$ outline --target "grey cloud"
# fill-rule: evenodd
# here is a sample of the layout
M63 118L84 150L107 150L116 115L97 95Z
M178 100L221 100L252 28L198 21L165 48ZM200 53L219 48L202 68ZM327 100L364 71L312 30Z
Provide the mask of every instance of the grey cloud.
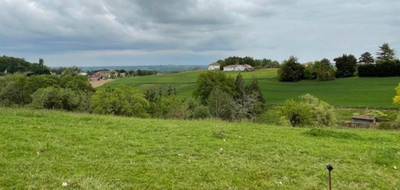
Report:
M371 0L261 0L93 0L0 0L0 52L31 57L48 57L54 65L68 64L72 61L78 64L104 64L101 60L115 60L115 64L128 64L129 60L133 63L152 64L158 61L173 62L196 64L231 55L246 55L258 57L268 57L281 60L291 55L297 55L303 60L310 60L322 57L331 57L344 52L357 53L364 51L374 51L382 42L390 42L396 49L400 48L398 36L400 29L398 11L400 7L400 1L392 0L375 1ZM111 52L148 52L144 55L128 54L121 58L119 54L107 54ZM88 55L84 52L95 52L99 59ZM174 55L159 52L174 51Z

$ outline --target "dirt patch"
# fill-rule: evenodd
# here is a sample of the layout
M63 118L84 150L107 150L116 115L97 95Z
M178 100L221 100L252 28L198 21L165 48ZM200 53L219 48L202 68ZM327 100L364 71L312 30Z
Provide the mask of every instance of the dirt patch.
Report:
M97 88L103 85L112 81L114 80L110 79L108 80L91 80L90 83L93 88Z

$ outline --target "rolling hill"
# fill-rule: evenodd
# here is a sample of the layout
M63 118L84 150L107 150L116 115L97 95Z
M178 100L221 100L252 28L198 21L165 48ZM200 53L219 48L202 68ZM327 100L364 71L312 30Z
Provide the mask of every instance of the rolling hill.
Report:
M253 78L257 78L268 104L281 104L286 100L303 94L310 93L336 106L344 107L396 108L392 103L392 99L395 94L395 88L400 81L400 77L376 78L361 78L355 77L322 82L320 81L308 81L306 80L294 83L278 82L276 75L276 69L265 69L247 73L241 73L247 81ZM180 73L130 78L125 78L114 81L106 86L116 86L125 85L139 88L143 90L150 87L165 86L171 85L177 89L178 95L186 97L191 97L194 89L196 85L196 81L199 74L205 71L194 71L192 72L184 72ZM238 73L228 73L233 77Z
M290 128L249 123L228 123L214 120L204 121L185 121L130 118L20 109L0 108L0 189L11 189L325 189L327 180L326 164L330 163L334 165L333 184L335 189L395 189L400 187L400 137L398 132L367 130Z

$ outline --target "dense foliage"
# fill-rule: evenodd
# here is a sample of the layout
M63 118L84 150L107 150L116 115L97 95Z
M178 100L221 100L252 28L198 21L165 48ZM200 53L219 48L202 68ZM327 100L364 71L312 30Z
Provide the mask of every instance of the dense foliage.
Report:
M378 52L377 53L377 63L392 63L397 60L396 58L394 49L390 48L390 47L388 43L384 43L380 48Z
M383 77L396 76L400 76L400 60L396 58L396 56L394 50L390 48L391 47L387 44L383 44L380 48L379 52L377 52L378 58L377 56L376 64L360 64L358 67L358 75L361 77Z
M360 57L358 62L361 64L373 64L375 62L374 58L371 53L367 52L363 53Z
M32 98L34 93L40 89L44 89L49 87L53 87L57 89L67 89L75 92L78 94L85 94L87 95L93 92L93 90L88 81L86 77L65 75L54 76L52 75L28 76L24 75L9 75L0 79L0 104L8 106L22 106L27 105L32 103ZM38 94L34 97L39 98Z
M226 93L232 95L234 94L234 81L233 79L228 77L222 72L208 72L204 73L201 73L196 82L197 86L194 92L194 96L200 100L200 101L203 105L207 105L209 95L210 95L213 90L217 88Z
M335 75L335 69L332 65L328 59L323 59L321 60L306 64L304 72L304 78L309 80L313 80L316 79L322 81L333 80L336 78Z
M45 67L43 59L39 59L39 63L31 63L21 58L10 57L6 56L1 56L0 59L0 73L4 74L23 73L29 74L32 75L50 74L50 70L46 65Z
M97 90L95 94L93 95L91 104L92 106L93 113L106 114L121 115L126 116L143 117L147 117L149 116L146 111L149 105L145 98L133 89L131 88L114 88L108 87Z
M350 55L345 54L341 56L334 59L336 67L336 77L350 77L354 76L355 73L357 68L357 60L355 56L350 54Z
M36 92L32 94L32 105L34 108L47 109L61 109L71 111L87 111L89 108L89 95L84 92L80 91L73 90L68 88L47 87L45 88L39 88Z
M397 60L393 62L391 61L387 63L385 62L381 62L377 64L367 64L359 65L358 68L358 75L361 77L385 77L396 76L400 76L400 61Z
M256 68L278 68L279 66L279 62L277 61L272 60L268 59L255 59L251 57L237 57L233 56L235 57L229 57L222 60L219 60L215 63L218 63L221 67L222 68L229 65L233 65L238 64L242 65L247 64L252 66Z
M258 85L258 81L254 79L248 86L240 73L235 80L228 78L223 72L206 72L208 73L201 74L197 82L197 87L194 94L201 104L208 107L212 116L227 120L237 120L246 119L253 120L264 111L265 101L264 97Z
M334 110L334 107L323 101L311 95L307 94L308 95L301 96L295 99L288 100L281 108L281 119L284 124L287 123L294 127L309 126L314 126L318 127L325 126L331 126L335 124L336 118Z
M394 103L398 105L400 105L400 83L395 90L396 90L396 95L393 100Z
M283 62L278 71L278 77L280 81L298 81L302 80L304 76L304 72L305 68L304 65L300 64L297 59L298 58L292 57L289 58L289 59Z

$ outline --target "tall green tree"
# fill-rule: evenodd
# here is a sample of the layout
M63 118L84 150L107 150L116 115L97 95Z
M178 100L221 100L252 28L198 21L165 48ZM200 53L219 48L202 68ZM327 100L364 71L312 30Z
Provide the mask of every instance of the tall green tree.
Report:
M334 80L335 78L335 71L329 60L325 58L320 61L316 61L313 65L313 71L314 71L316 75L316 79L321 81Z
M235 86L234 81L233 79L228 77L222 72L207 72L199 75L199 76L196 83L196 88L194 92L193 91L194 97L198 98L203 105L207 105L208 98L212 90L213 91L216 87L220 90L233 96L235 91Z
M367 52L366 52L362 54L359 59L359 63L364 64L373 64L375 62L374 58L371 53Z
M380 49L377 53L377 63L391 63L395 61L396 60L395 53L394 49L391 48L388 43L384 43L381 47L380 45Z
M350 55L344 54L343 55L334 59L335 63L337 69L336 74L337 77L350 77L355 75L357 64L357 59L354 55L348 54Z
M303 80L305 67L298 62L297 58L292 56L288 60L284 61L279 70L278 71L278 76L280 81L298 81Z

